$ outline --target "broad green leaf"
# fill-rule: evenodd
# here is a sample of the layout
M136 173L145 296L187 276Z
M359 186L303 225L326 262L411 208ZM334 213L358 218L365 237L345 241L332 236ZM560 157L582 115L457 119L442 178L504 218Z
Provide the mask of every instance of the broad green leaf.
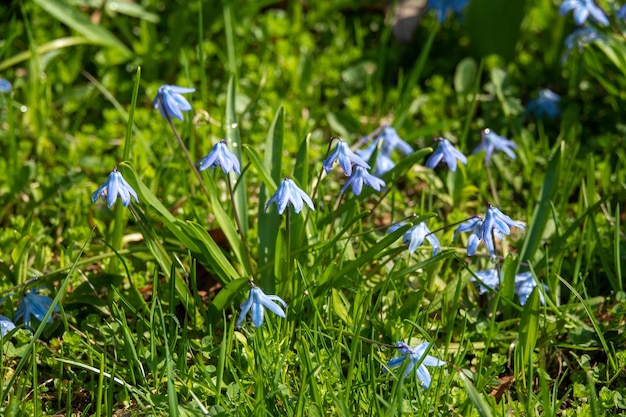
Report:
M470 400L474 406L481 417L492 417L491 409L490 408L483 398L483 397L476 389L472 383L463 370L459 370L458 374L462 382L466 392Z
M473 88L475 81L478 68L475 60L471 57L467 57L462 59L457 66L454 78L454 86L457 93L464 95L470 92Z
M518 346L521 350L521 359L520 368L526 372L531 365L529 362L532 357L532 352L534 351L539 335L539 320L540 298L540 289L535 287L528 299L523 310L520 323L519 344Z
M245 287L248 286L248 278L244 277L243 278L239 278L232 281L227 284L221 289L213 300L212 304L218 311L224 310Z

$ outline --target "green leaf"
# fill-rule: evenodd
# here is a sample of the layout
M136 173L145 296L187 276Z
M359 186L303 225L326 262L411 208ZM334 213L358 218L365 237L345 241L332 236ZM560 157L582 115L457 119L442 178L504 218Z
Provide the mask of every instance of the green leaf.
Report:
M489 406L485 401L480 393L476 389L472 383L463 370L459 370L458 374L462 382L466 392L471 402L472 402L480 416L485 417L491 417L492 415L491 410Z
M454 79L454 86L457 93L464 95L468 93L473 89L475 81L478 68L475 60L471 57L467 57L460 61L456 68Z
M234 280L225 285L218 293L212 302L212 306L216 308L217 310L222 311L230 304L240 291L248 285L248 278L245 277Z
M531 365L529 362L531 360L533 352L539 336L539 320L540 298L540 291L539 287L535 287L528 299L524 307L521 318L519 335L520 341L518 348L521 348L521 358L520 369L527 371Z

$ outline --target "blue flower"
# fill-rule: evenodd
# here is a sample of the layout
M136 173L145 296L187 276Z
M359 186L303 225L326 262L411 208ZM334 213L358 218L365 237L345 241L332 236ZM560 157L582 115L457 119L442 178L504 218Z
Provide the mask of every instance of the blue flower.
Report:
M533 290L538 285L530 271L527 271L516 275L515 280L515 292L519 299L521 305L524 306ZM545 300L544 296L542 292L540 292L540 300L541 304L545 304ZM548 289L547 287L544 283L544 288Z
M616 16L618 19L625 20L626 20L626 5L624 5L616 12Z
M515 292L522 306L524 306L533 290L537 285L535 280L530 271L526 271L518 274L515 277ZM500 286L500 282L497 270L492 268L487 270L474 272L474 275L478 277L480 281L473 276L470 280L478 286L479 293L483 294L487 291L487 287L497 291ZM540 300L542 304L545 304L544 294L540 293ZM544 283L544 288L547 288Z
M602 40L602 38L593 28L589 27L583 27L577 29L567 36L565 40L566 50L563 55L562 62L565 62L567 58L573 49L577 47L578 52L581 53L584 47L589 44L598 40Z
M575 23L580 26L585 23L589 16L595 22L603 26L608 26L609 22L607 17L603 10L596 5L592 0L566 0L559 6L559 14L562 16L573 10Z
M392 358L386 365L391 368L400 366L408 357L409 362L406 367L402 377L405 378L415 369L417 378L420 382L421 386L425 389L429 388L432 380L429 372L427 366L439 367L445 365L445 362L438 359L432 356L424 354L430 348L430 343L426 342L412 348L404 342L397 342L396 346L402 356Z
M539 118L543 117L544 115L551 119L553 119L559 115L560 111L560 103L561 99L560 96L549 89L543 89L539 91L537 98L528 103L526 111L532 113Z
M199 170L201 171L210 168L220 167L226 175L232 170L239 174L240 174L240 164L235 154L228 149L227 144L225 140L222 140L215 144L209 154L204 157L198 162Z
M241 311L235 327L239 328L245 317L248 312L251 311L252 323L257 328L262 326L264 319L264 308L266 308L275 314L282 318L286 318L285 313L277 302L279 302L285 309L287 305L283 299L275 295L265 295L260 288L259 288L250 281L251 288L248 299L241 305Z
M457 166L457 160L464 164L468 163L466 157L451 144L448 140L441 138L435 138L434 140L438 142L437 148L424 164L429 168L433 169L442 161L446 163L451 171L455 171Z
M53 301L50 297L36 294L38 290L34 289L29 292L25 293L21 300L19 301L14 319L17 323L18 319L23 319L24 324L27 329L33 330L31 326L31 315L40 322L41 322L49 309ZM57 304L54 309L55 313L60 310ZM50 316L48 322L52 322L52 316Z
M308 195L302 190L289 178L285 178L279 186L277 190L267 203L265 209L266 213L270 205L275 201L278 207L278 211L281 216L290 202L293 206L295 213L300 213L305 202L309 206L311 210L314 210L314 206L312 201Z
M130 185L125 181L121 173L118 171L116 166L113 172L108 177L101 187L94 192L92 196L92 202L96 202L100 195L104 201L105 197L106 197L108 207L111 208L114 204L118 196L122 199L122 202L125 207L129 206L131 202L131 195L137 203L139 203L137 195Z
M0 338L2 338L8 333L15 328L15 324L8 317L4 316L0 316Z
M391 156L392 152L396 149L408 156L413 153L413 149L410 145L400 138L395 129L389 126L385 126L382 131L378 138L376 139L375 144L378 140L382 140L382 147L381 152L386 156Z
M436 255L441 248L441 246L437 238L430 231L424 222L420 222L420 223L410 228L403 236L403 243L407 245L411 254L423 243L425 239L428 240L432 247L432 256ZM400 222L388 228L388 233L391 233L400 227L406 222Z
M173 117L183 121L183 111L189 111L192 109L190 103L180 94L195 92L195 88L187 88L169 85L164 85L160 87L153 101L154 108L159 109L161 115L165 118L169 120Z
M521 223L513 221L510 217L501 212L498 208L489 205L485 218L481 227L480 236L489 252L491 256L495 256L495 245L493 239L494 234L500 240L502 235L508 236L510 233L510 227L516 227L524 231L524 227Z
M382 148L377 154L373 173L377 176L381 176L393 168L395 164L391 158L383 153ZM370 161L371 158L374 152L377 147L378 142L376 141L370 145L365 149L356 151L356 154L366 161Z
M380 191L385 185L384 181L377 177L368 173L366 169L360 166L355 166L353 173L343 186L341 191L342 195L350 185L353 192L357 196L361 194L364 184L373 188L377 191Z
M352 173L352 165L360 166L369 170L370 166L359 156L351 151L349 147L343 140L339 139L334 150L323 163L323 167L327 174L331 171L335 161L338 161L344 171L346 176L350 176Z
M457 228L454 233L453 239L456 239L458 233L467 232L471 231L470 237L468 238L467 251L467 256L473 256L482 238L482 228L483 222L482 218L476 216L460 224Z
M502 136L498 135L490 129L486 128L481 133L481 142L473 151L474 154L483 150L486 152L485 157L485 164L488 164L494 151L503 151L512 159L516 159L516 154L512 151L518 147L514 142Z
M449 11L453 13L458 17L468 4L470 0L428 0L427 7L430 10L435 10L435 13L440 24L444 22Z
M3 78L0 78L0 93L6 93L11 92L12 88L12 84L7 80Z

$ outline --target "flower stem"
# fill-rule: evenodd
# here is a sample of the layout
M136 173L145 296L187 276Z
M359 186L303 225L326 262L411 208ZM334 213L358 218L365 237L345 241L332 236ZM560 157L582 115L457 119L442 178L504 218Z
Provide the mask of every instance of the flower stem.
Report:
M244 236L239 215L238 213L237 206L231 181L230 173L225 175L227 176L226 182L228 187L230 198L232 202L233 216L235 220L237 227L238 232L245 250L252 274L254 275L252 258L251 254L250 249L247 243L246 236Z

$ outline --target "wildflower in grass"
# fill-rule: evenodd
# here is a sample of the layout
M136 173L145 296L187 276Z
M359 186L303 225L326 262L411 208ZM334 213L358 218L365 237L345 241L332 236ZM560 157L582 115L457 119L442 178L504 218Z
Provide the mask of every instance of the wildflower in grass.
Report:
M565 40L566 49L564 53L562 58L562 62L565 62L572 50L573 50L575 46L580 54L585 46L591 43L602 39L601 35L592 28L590 27L583 27L577 29L567 36Z
M607 17L603 10L594 3L593 0L564 0L559 7L559 14L562 16L572 11L574 16L575 23L580 26L580 25L584 24L589 17L595 22L603 26L608 26L609 22Z
M248 299L241 305L241 311L235 327L239 328L250 310L253 324L257 328L262 326L264 319L264 309L266 308L275 314L282 318L286 318L284 310L280 307L279 302L285 309L287 306L286 302L281 298L275 295L267 295L259 288L250 281L251 288Z
M331 171L335 161L338 161L346 176L352 175L352 166L355 165L368 169L371 167L359 156L351 151L349 147L343 140L339 139L334 150L323 163L323 167L327 174Z
M467 256L473 256L482 238L482 230L483 220L478 216L476 216L460 224L457 228L454 233L453 239L455 239L459 233L466 232L471 232L469 239L468 237L467 252Z
M305 202L309 206L311 210L314 210L314 206L312 201L308 195L302 190L289 178L285 178L278 187L277 190L267 203L265 209L266 213L270 205L275 202L277 205L278 211L281 216L290 202L293 206L295 213L300 213Z
M8 317L4 316L0 316L0 338L2 338L8 333L15 328L15 326L14 322L9 319Z
M481 133L481 142L473 151L474 154L481 151L485 150L485 164L488 164L494 151L503 151L512 159L516 159L516 154L512 151L518 147L514 142L502 136L498 135L490 129L486 128Z
M153 102L154 108L159 109L161 115L168 120L173 117L183 121L183 111L189 111L192 109L190 104L181 94L196 92L194 88L188 88L170 85L162 85L158 90Z
M105 197L106 197L108 207L111 208L114 204L118 196L122 199L122 202L125 207L129 206L131 202L131 195L137 203L139 203L137 195L133 189L124 179L121 173L118 171L116 166L102 186L95 191L92 196L92 202L96 202L100 195L104 201Z
M386 365L391 368L400 366L408 358L409 362L406 367L402 377L405 378L415 369L417 378L420 382L421 386L425 389L429 389L432 380L429 372L426 366L439 367L445 365L445 362L440 360L435 357L425 354L430 347L430 343L426 342L412 348L404 342L397 342L396 346L402 356L392 358Z
M21 319L22 319L26 328L32 330L31 323L31 316L40 322L41 322L52 304L52 300L50 297L37 294L37 290L33 288L30 292L26 292L18 304L16 313L14 318L16 322ZM58 304L53 311L59 312ZM48 322L52 322L52 316L50 316Z
M516 275L515 280L515 292L517 295L521 305L524 306L533 290L538 285L530 271L527 271ZM545 299L543 293L540 292L539 296L541 304L545 304ZM544 288L548 288L547 287L544 283Z
M210 168L220 167L225 174L227 174L231 171L233 171L240 175L240 164L235 154L228 149L227 144L225 140L222 140L214 145L210 153L204 157L197 163L200 171Z
M500 283L498 272L495 268L491 268L486 270L474 272L474 276L471 277L470 281L476 284L481 295L487 292L488 288L490 288L497 291L499 289ZM480 281L475 278L476 275L480 280Z
M464 164L468 163L466 157L459 151L447 140L443 138L435 138L434 140L438 142L437 148L424 164L429 168L433 169L442 161L447 164L451 171L455 171L457 166L457 160Z
M431 233L427 226L424 222L422 222L410 228L403 236L403 243L407 245L411 254L423 243L425 239L428 240L432 247L432 256L436 255L441 248L441 246L435 235ZM401 227L406 222L401 222L391 226L388 230L389 234Z
M491 256L495 256L495 245L493 239L494 236L501 240L503 235L509 236L510 232L510 227L516 227L524 231L524 227L521 223L514 221L508 216L503 213L497 208L489 205L485 218L481 227L481 231L480 236Z
M546 116L551 119L553 119L559 115L560 111L560 103L561 99L560 96L549 89L543 89L539 91L537 98L528 103L526 110L528 113L532 113L539 118Z
M454 13L456 16L458 18L463 10L465 9L469 2L469 0L428 0L427 7L430 10L434 10L439 23L443 23L445 20L449 12Z
M616 12L616 16L617 18L622 20L626 20L626 4L625 4Z
M357 196L361 194L364 185L369 186L378 191L385 187L384 181L377 177L371 174L364 168L360 166L355 166L353 173L343 186L341 191L342 195L350 185L353 192Z
M391 158L387 155L383 153L382 148L377 154L376 159L373 164L375 164L373 174L377 176L381 176L393 168L395 164ZM356 153L359 156L365 161L370 161L373 154L377 147L377 142L375 142L363 150L357 150Z
M391 156L392 152L396 149L401 152L408 156L413 153L413 149L410 145L400 138L396 130L389 126L385 126L376 141L381 140L383 141L381 151L385 156Z
M0 78L0 93L6 93L11 92L12 88L12 84L7 80L3 78Z

